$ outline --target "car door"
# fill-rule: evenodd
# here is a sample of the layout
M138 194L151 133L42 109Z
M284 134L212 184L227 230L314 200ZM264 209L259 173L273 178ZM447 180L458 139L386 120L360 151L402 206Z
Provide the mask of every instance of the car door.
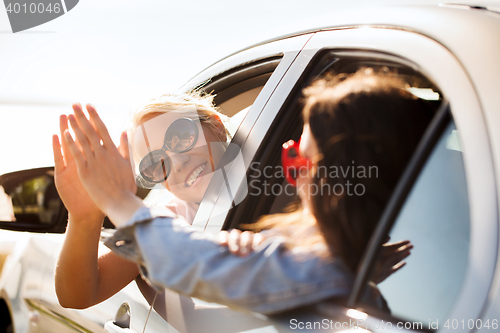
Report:
M440 44L422 35L403 31L384 31L380 29L364 32L361 39L377 45L378 51L390 53L412 61L414 68L424 74L438 87L444 99L449 101L449 111L443 108L439 126L428 129L428 137L421 143L427 145L428 153L415 156L415 165L410 165L407 173L415 178L401 179L401 192L395 193L386 210L387 222L382 219L359 271L354 291L349 300L348 306L362 309L362 287L369 278L369 267L373 265L377 248L381 244L384 233L390 230L390 234L419 242L408 260L408 266L379 287L393 307L391 319L396 325L405 323L407 329L453 329L463 331L475 330L476 325L467 326L479 318L486 303L492 282L498 248L498 217L496 207L497 200L490 146L486 132L486 124L479 100L468 76L456 57ZM333 32L323 32L313 37L308 45L313 53L315 45L325 47L326 40L333 37ZM342 36L335 34L336 42L353 44L362 42L353 31Z
M334 306L319 306L310 319L333 318L331 329L346 329L350 326L336 325L359 320L370 321L377 325L365 327L372 331L407 329L413 331L443 329L471 330L467 325L470 320L476 322L487 302L496 262L498 247L498 221L493 166L485 122L477 95L466 72L454 54L433 39L404 29L377 27L347 26L317 33L313 35L283 78L254 123L240 147L246 164L227 168L226 180L233 195L222 190L210 200L208 226L232 228L253 222L262 215L278 211L297 198L293 193L287 192L283 177L269 171L279 165L280 144L291 138L297 140L301 132L300 103L301 90L315 77L327 72L352 72L361 66L387 67L397 71L404 76L417 78L412 92L426 99L435 100L437 116L422 142L426 152L416 155L406 178L402 178L399 187L404 188L392 198L367 250L356 277L355 288L347 303ZM393 314L381 313L365 305L363 293L383 238L389 232L394 240L407 239L416 243L406 267L379 286ZM284 330L292 328L290 318L277 318L276 327ZM384 322L392 325L381 326Z

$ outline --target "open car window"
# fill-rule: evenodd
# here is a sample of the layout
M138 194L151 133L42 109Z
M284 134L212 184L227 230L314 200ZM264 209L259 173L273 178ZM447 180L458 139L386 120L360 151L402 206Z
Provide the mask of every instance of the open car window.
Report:
M262 90L281 60L280 56L274 56L270 58L263 59L231 69L226 72L218 74L209 81L196 88L208 93L214 95L214 102L219 112L229 117L227 121L223 122L230 135L229 139L233 138L237 130ZM180 211L191 212L190 215L193 218L197 211L192 212L191 211L194 205L190 205L178 199L170 192L166 189L162 188L154 188L145 196L144 201L148 206L163 206L168 203L173 203L176 208Z

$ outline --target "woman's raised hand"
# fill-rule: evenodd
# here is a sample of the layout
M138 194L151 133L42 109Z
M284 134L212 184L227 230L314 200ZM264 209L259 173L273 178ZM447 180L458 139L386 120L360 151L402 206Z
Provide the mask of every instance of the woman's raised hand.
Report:
M79 178L90 197L99 209L107 215L114 222L111 215L115 215L126 208L128 203L135 202L132 206L127 208L136 209L139 204L135 197L136 186L129 158L127 137L125 131L122 135L119 149L115 146L104 124L93 106L86 105L89 116L89 120L81 108L74 108L74 113L68 116L69 122L75 134L75 141L67 129L63 132L63 139L75 162ZM127 217L131 216L131 212L125 209Z
M378 259L375 263L374 271L372 276L371 281L377 284L381 283L383 281L388 277L406 265L405 259L410 255L410 251L413 247L409 240L404 240L406 241L402 241L391 243L386 242L386 243L382 245L382 249Z
M53 135L52 142L55 166L55 183L59 194L65 206L68 210L71 219L77 221L99 221L101 224L105 216L94 203L85 189L78 176L77 167L74 159L65 140L63 138L60 143L58 135ZM60 133L62 139L64 132L68 130L68 119L66 115L60 115ZM77 109L81 111L81 104L74 104L73 109Z

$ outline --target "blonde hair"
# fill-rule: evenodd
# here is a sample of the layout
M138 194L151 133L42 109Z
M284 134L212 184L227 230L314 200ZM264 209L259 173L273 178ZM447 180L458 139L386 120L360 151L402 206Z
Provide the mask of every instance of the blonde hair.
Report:
M230 141L231 136L225 125L230 121L227 116L219 112L214 104L214 95L208 94L198 91L192 91L184 93L176 92L164 94L156 98L152 99L132 113L131 119L130 132L142 123L147 116L157 116L169 112L186 115L184 114L187 107L195 107L197 112L198 116L202 123L207 124L214 134L223 142ZM220 122L224 125L224 131L221 131Z

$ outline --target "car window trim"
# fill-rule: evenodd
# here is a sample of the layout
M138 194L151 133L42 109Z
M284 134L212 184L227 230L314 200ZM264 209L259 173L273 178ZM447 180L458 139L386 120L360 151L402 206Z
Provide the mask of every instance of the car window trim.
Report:
M258 120L262 111L266 108L267 103L294 62L300 51L292 51L278 54L274 53L264 58L260 58L257 62L247 62L242 66L234 67L240 69L245 77L238 81L243 82L260 75L267 74L263 72L259 73L255 68L255 64L258 63L266 68L267 73L270 65L277 64L266 83L263 89L259 94L231 140L231 143L241 150L244 149L245 143L253 127ZM220 231L224 222L212 222L213 212L217 205L219 198L227 183L223 180L214 179L216 175L215 174L203 198L192 225L206 230L210 226L216 225ZM231 165L233 157L227 150L218 165ZM234 69L223 72L233 75L232 81L237 73L233 73ZM198 86L208 92L211 84L204 86ZM230 166L225 172L230 173ZM202 216L209 216L208 219ZM267 62L263 60L271 59ZM219 76L218 73L214 78ZM248 76L251 72L252 76Z
M237 84L262 75L265 74L272 74L283 58L283 54L275 54L277 55L270 56L229 69L214 76L208 82L204 82L193 89L200 89L207 93L215 91L218 93L232 87ZM226 100L218 101L218 104L222 103Z
M358 301L368 280L371 269L385 237L395 221L427 160L446 127L452 119L448 101L443 101L420 141L414 153L397 184L383 212L366 248L365 252L360 262L352 290L347 302L347 307L351 308L355 308Z

